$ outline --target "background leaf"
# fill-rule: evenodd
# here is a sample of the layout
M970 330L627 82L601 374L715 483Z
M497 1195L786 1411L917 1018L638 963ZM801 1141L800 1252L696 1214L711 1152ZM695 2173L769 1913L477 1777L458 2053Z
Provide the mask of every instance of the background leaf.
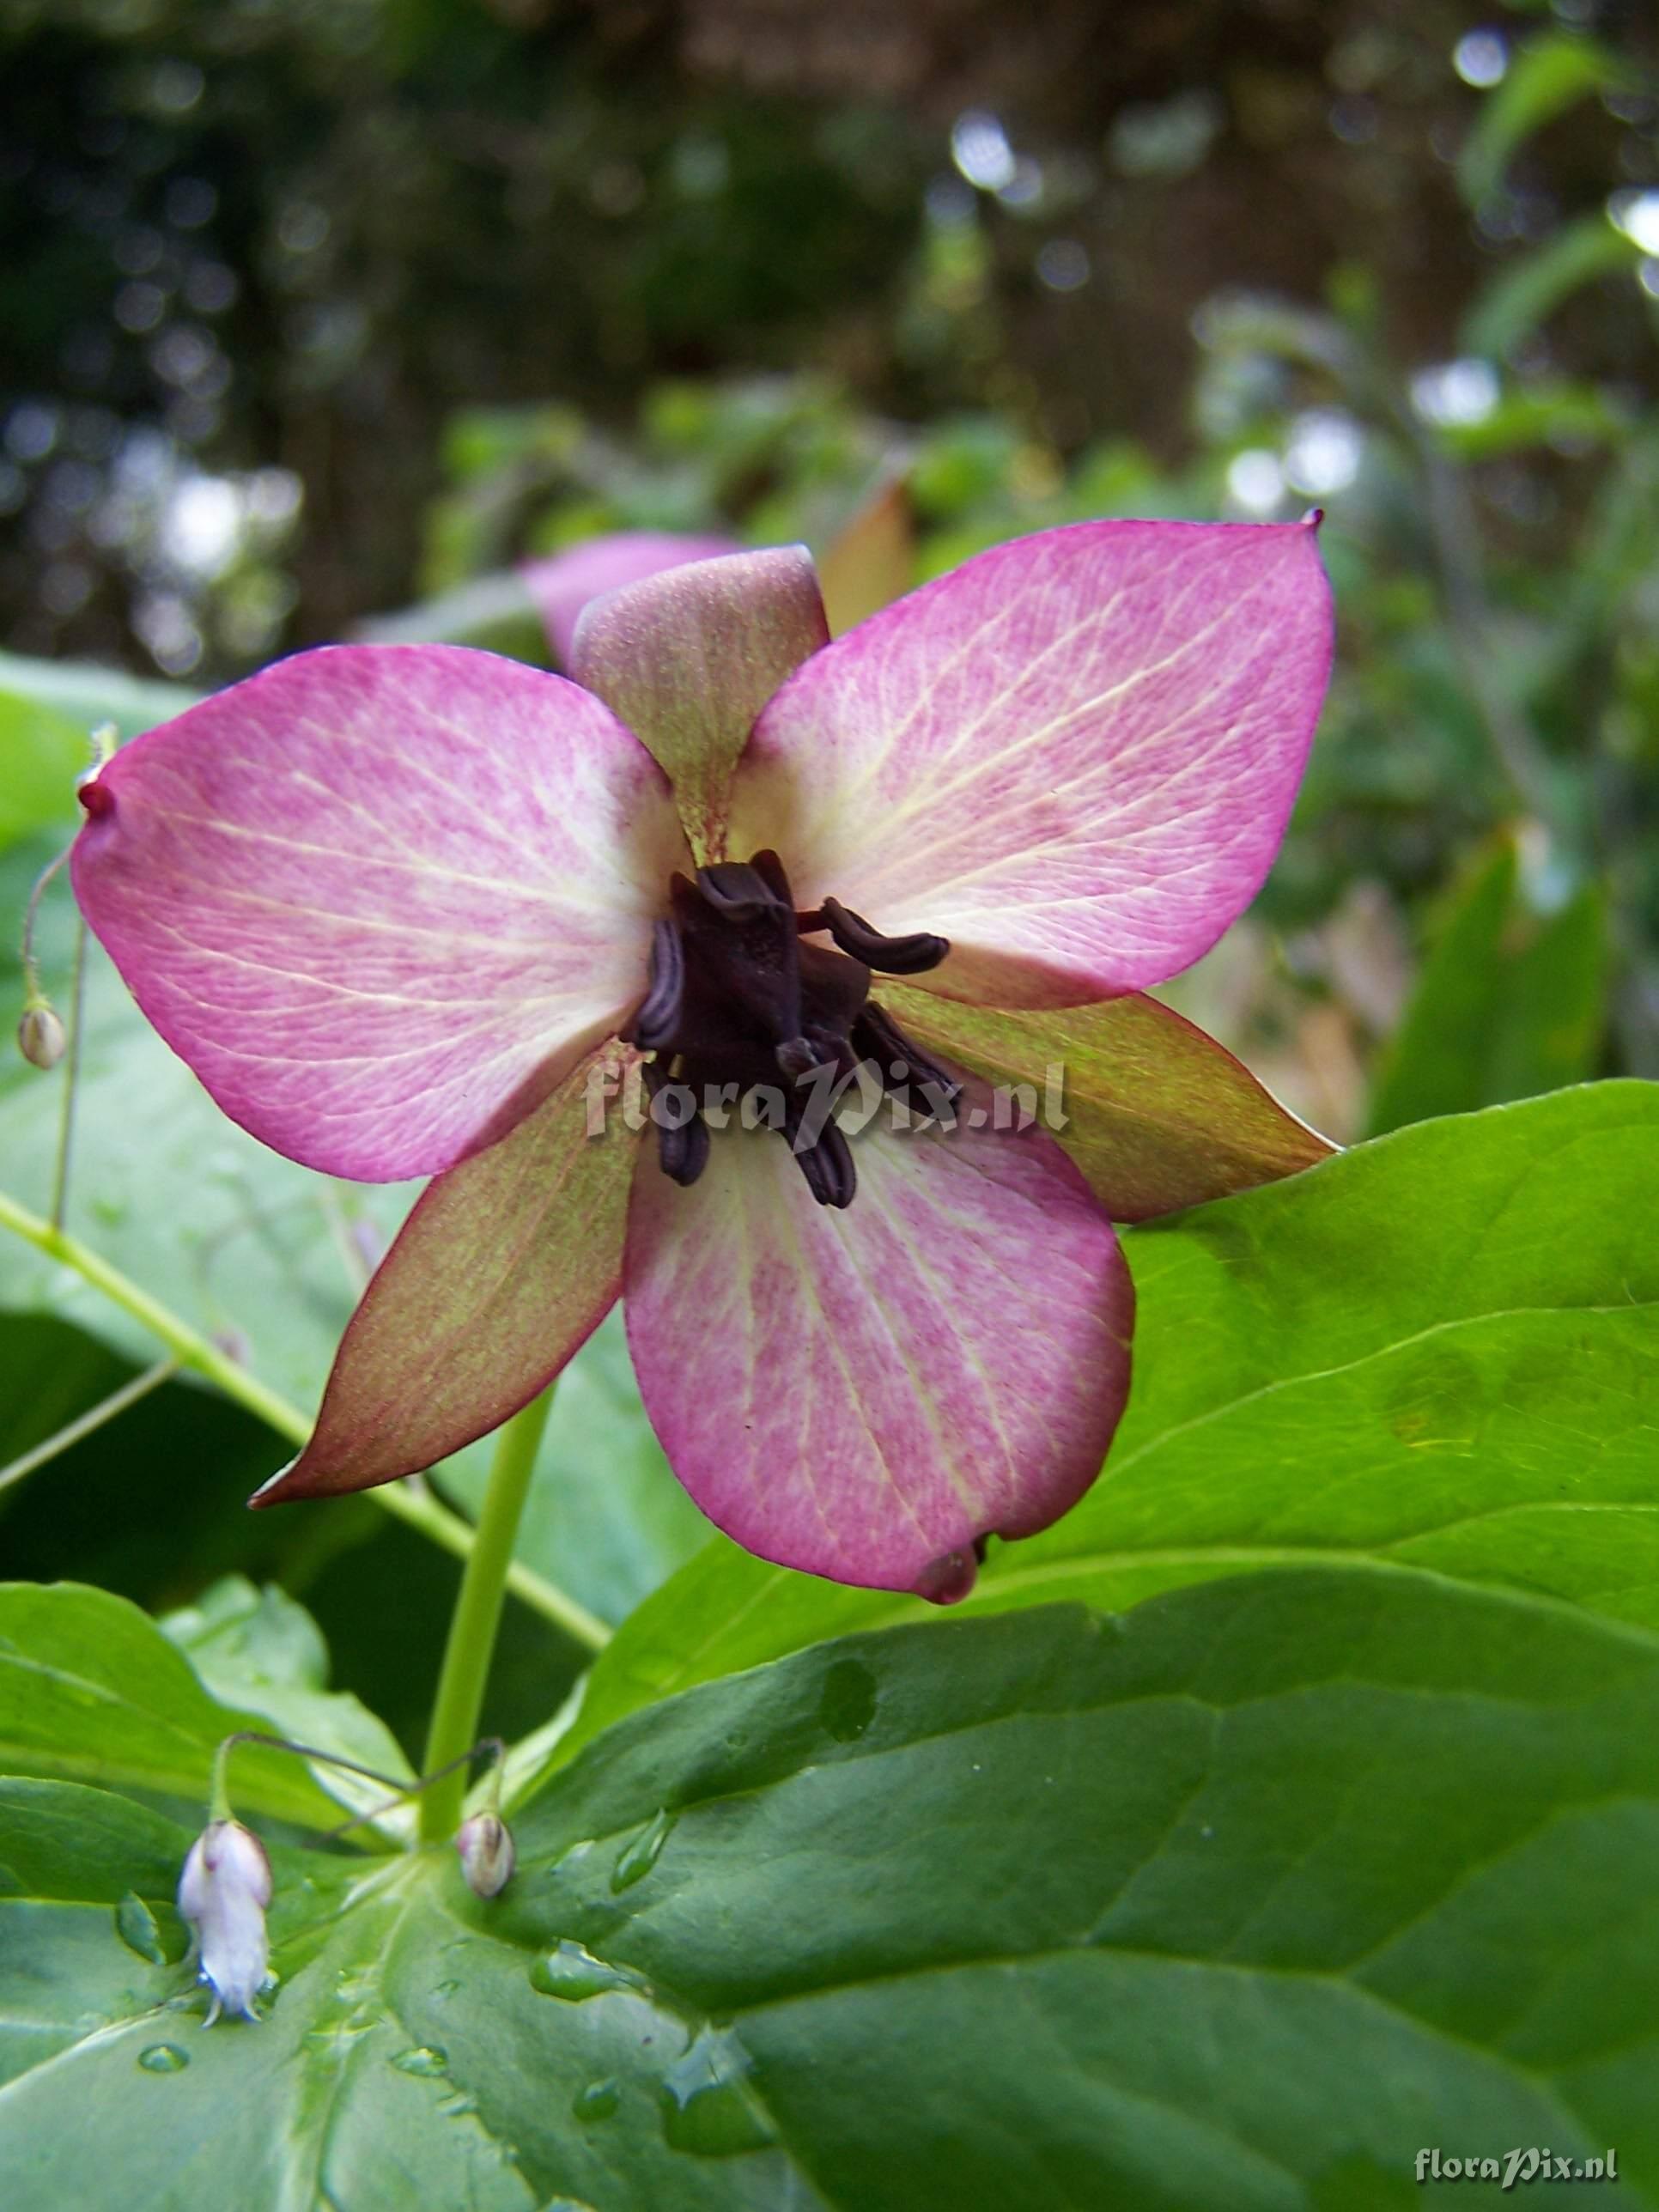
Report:
M1500 83L1483 105L1457 163L1457 181L1468 203L1475 207L1499 185L1511 157L1528 138L1569 108L1595 94L1630 88L1635 80L1633 70L1607 47L1590 39L1564 33L1535 38L1518 53Z
M1462 327L1460 348L1462 354L1502 361L1583 284L1607 276L1629 272L1641 258L1633 242L1610 223L1604 211L1597 210L1567 224L1542 245L1500 266L1472 302Z
M125 1945L108 1900L116 1881L153 1893L165 1863L154 1817L112 1801L95 1850L60 1857L39 1847L51 1800L0 1801L0 1865L21 1861L30 1879L0 1903L4 2014L27 1992L27 2031L1 2042L0 2143L18 2212L139 2202L189 2212L228 2173L247 2212L319 2197L342 2212L439 2202L498 2206L842 2207L878 2212L1117 2203L1183 2212L1352 2205L1410 2181L1419 2146L1542 2144L1577 2158L1618 2147L1621 2203L1654 2204L1659 2134L1650 2094L1659 1961L1650 1868L1659 1831L1659 1656L1650 1638L1551 1606L1408 1571L1347 1569L1273 1574L1170 1593L1120 1621L1069 1607L851 1638L641 1713L594 1744L520 1822L520 1873L493 1906L471 1898L448 1852L388 1862L343 1893L337 1858L278 1852L275 2006L264 2025L199 2031L185 1974ZM164 1957L173 1930L161 1897L152 1911Z
M11 1773L112 1784L206 1804L212 1757L220 1741L235 1729L268 1726L263 1713L216 1702L175 1645L137 1607L88 1585L0 1583L0 1769ZM338 1806L290 1755L250 1746L235 1753L234 1773L236 1800L270 1816L315 1827L331 1827L340 1816Z
M620 1310L613 1311L560 1376L516 1547L516 1556L575 1593L606 1622L618 1623L672 1572L698 1553L714 1532L675 1479L639 1401ZM447 1463L440 1487L472 1514L481 1504L488 1475L487 1452L474 1449Z
M304 1608L275 1585L258 1589L243 1577L231 1575L210 1585L197 1603L165 1617L157 1626L189 1659L198 1678L215 1698L262 1715L274 1731L404 1779L413 1779L412 1771L387 1727L354 1696L328 1689L328 1654L316 1625ZM343 1774L331 1774L328 1787L347 1802L378 1803L386 1793L371 1784L353 1789Z
M1590 885L1547 917L1531 908L1521 889L1516 843L1504 836L1469 871L1454 896L1378 1076L1369 1116L1373 1134L1416 1121L1523 1097L1578 1081L1593 1073L1605 1029L1608 967L1606 919L1601 894Z
M33 703L37 708L76 728L81 755L74 769L86 767L86 743L92 731L112 721L124 740L172 718L202 696L185 687L90 664L39 659L0 651L0 691Z
M91 750L82 727L50 707L15 693L0 690L0 760L4 760L4 776L0 778L0 850L64 817L72 798L76 776L91 765Z

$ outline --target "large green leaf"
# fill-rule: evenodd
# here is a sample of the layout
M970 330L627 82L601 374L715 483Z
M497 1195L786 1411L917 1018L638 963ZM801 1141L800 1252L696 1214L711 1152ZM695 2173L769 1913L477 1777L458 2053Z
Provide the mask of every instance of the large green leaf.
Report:
M1407 1571L1285 1572L1173 1593L1119 1620L1069 1607L847 1640L700 1690L626 1722L594 1745L520 1822L520 1873L493 1905L470 1897L447 1851L382 1863L343 1889L337 1858L276 1852L276 2000L264 2023L200 2029L162 1885L188 1838L122 1801L39 1784L0 1791L0 2150L11 2212L120 2205L375 2208L843 2208L849 2212L1049 2212L1058 2204L1231 2212L1411 2202L1419 2148L1492 2154L1534 2142L1576 2160L1616 2148L1624 2205L1659 2203L1659 1929L1650 1873L1659 1829L1659 1651L1647 1636Z
M1289 1181L1125 1233L1139 1296L1134 1389L1101 1481L1071 1514L1042 1536L994 1550L968 1607L989 1611L1071 1596L1115 1607L1171 1585L1313 1557L1411 1562L1447 1575L1543 1592L1659 1628L1659 1085L1617 1082L1404 1130ZM721 1540L708 1549L635 1612L595 1665L579 1723L553 1756L567 1759L599 1729L639 1704L845 1630L924 1616L919 1602L845 1589L757 1561Z
M213 1756L219 1741L238 1729L269 1729L264 1711L217 1701L178 1648L148 1617L125 1601L87 1585L0 1583L0 1771L109 1784L206 1803ZM339 1806L313 1782L301 1761L285 1753L246 1746L235 1754L234 1778L240 1801L281 1819L324 1829L340 1818Z
M1373 1134L1406 1123L1519 1098L1582 1080L1594 1071L1605 1027L1608 952L1603 899L1592 885L1547 917L1533 911L1520 890L1516 844L1505 836L1475 866L1459 886L1382 1066L1370 1109Z

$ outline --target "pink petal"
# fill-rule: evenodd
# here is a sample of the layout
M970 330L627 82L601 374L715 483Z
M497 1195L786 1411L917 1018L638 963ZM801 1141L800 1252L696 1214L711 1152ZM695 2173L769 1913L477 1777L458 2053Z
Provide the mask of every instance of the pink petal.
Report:
M364 1180L392 1180L447 1167L532 1109L580 1054L616 1030L644 989L652 926L671 871L687 859L664 779L643 750L602 704L566 680L474 650L434 646L331 647L296 656L206 701L124 749L82 796L88 811L73 859L81 908L155 1025L231 1116L278 1151L319 1170Z
M732 774L761 709L787 677L827 641L828 631L816 570L804 546L748 552L683 566L617 591L586 610L579 627L570 664L576 679L605 702L647 748L671 779L683 822L699 860L721 859Z
M1078 1004L1164 981L1203 953L1255 896L1276 853L1294 799L1328 673L1332 647L1331 602L1311 527L1114 521L1071 526L991 550L875 616L807 664L764 710L732 789L731 849L777 848L802 907L832 894L890 935L926 929L950 938L953 955L925 986L947 995L1008 1006Z
M956 1002L883 977L880 1000L915 1042L999 1085L1030 1086L1030 1105L1075 1160L1114 1221L1139 1221L1282 1178L1316 1164L1338 1149L1280 1106L1245 1066L1202 1030L1152 998L1135 994L1082 1007L1008 1012Z
M896 1133L883 1115L852 1143L859 1189L844 1212L817 1205L782 1135L732 1127L714 1136L708 1167L689 1190L668 1182L649 1153L640 1161L630 1205L623 1297L629 1339L645 1406L678 1476L706 1514L761 1557L844 1582L957 1598L971 1582L972 1544L983 1533L1034 1534L1063 1514L1093 1481L1127 1395L1133 1285L1109 1222L1073 1166L1041 1128ZM972 1085L963 1103L986 1110L989 1095Z
M737 542L722 537L633 530L595 537L558 555L525 564L520 572L543 620L550 643L562 666L570 667L572 643L578 619L589 601L621 586L676 566L739 550Z
M638 1143L611 1103L636 1055L610 1044L583 1060L547 1100L501 1140L434 1180L416 1206L368 1286L340 1345L314 1431L301 1456L255 1495L259 1506L366 1488L428 1468L507 1419L556 1376L609 1310L619 1290L629 1185ZM590 1101L605 1133L591 1135Z

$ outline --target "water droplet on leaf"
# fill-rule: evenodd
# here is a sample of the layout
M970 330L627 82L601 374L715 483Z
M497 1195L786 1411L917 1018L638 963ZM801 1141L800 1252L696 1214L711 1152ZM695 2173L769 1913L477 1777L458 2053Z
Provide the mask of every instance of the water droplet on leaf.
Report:
M875 1714L878 1696L876 1679L869 1668L854 1660L843 1659L831 1665L824 1675L819 1705L819 1720L827 1732L838 1741L854 1741L865 1733Z
M775 2130L747 2083L748 2060L731 2033L704 2028L667 2073L661 2093L665 2137L673 2148L702 2155L726 2156L767 2147L775 2140Z
M409 2075L428 2078L442 2076L447 2070L447 2052L440 2046L413 2046L399 2053L390 2061L396 2069Z
M605 2078L588 2084L578 2093L572 2107L574 2117L585 2123L595 2123L612 2116L618 2108L621 2097L620 2086L614 2078Z
M678 1814L660 1808L646 1826L621 1850L610 1877L612 1893L620 1893L645 1877L653 1869L677 1820Z
M638 1992L647 1987L641 1978L625 1968L614 1966L594 1957L578 1943L566 1939L533 1965L529 1976L532 1986L542 1993L574 2002L618 1990Z
M155 1965L166 1964L156 1922L148 1905L132 1891L124 1896L115 1908L116 1928L123 1942L139 1956Z
M146 2071L160 2074L173 2074L185 2070L190 2063L189 2054L178 2045L163 2043L148 2046L139 2053L137 2063Z

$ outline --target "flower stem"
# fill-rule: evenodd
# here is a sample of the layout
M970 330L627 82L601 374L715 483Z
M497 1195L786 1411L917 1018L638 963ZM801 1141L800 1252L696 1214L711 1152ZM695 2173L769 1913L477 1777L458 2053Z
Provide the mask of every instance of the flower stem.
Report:
M68 1048L53 1181L51 1222L53 1230L62 1231L67 1203L84 1013L88 932L84 921L77 917Z
M312 1427L307 1418L89 1248L0 1192L0 1230L7 1230L74 1272L167 1348L180 1367L199 1375L295 1444L305 1443ZM424 1489L393 1482L368 1492L379 1505L459 1558L468 1558L476 1539L465 1522ZM610 1629L565 1591L517 1561L506 1571L507 1588L588 1650L598 1651L609 1639Z
M498 1431L489 1481L450 1626L428 1739L424 1768L429 1773L442 1769L475 1741L496 1639L511 1555L551 1402L551 1385L508 1420ZM438 1787L430 1790L422 1800L421 1828L426 1841L444 1840L459 1826L465 1797L466 1773L459 1767Z

